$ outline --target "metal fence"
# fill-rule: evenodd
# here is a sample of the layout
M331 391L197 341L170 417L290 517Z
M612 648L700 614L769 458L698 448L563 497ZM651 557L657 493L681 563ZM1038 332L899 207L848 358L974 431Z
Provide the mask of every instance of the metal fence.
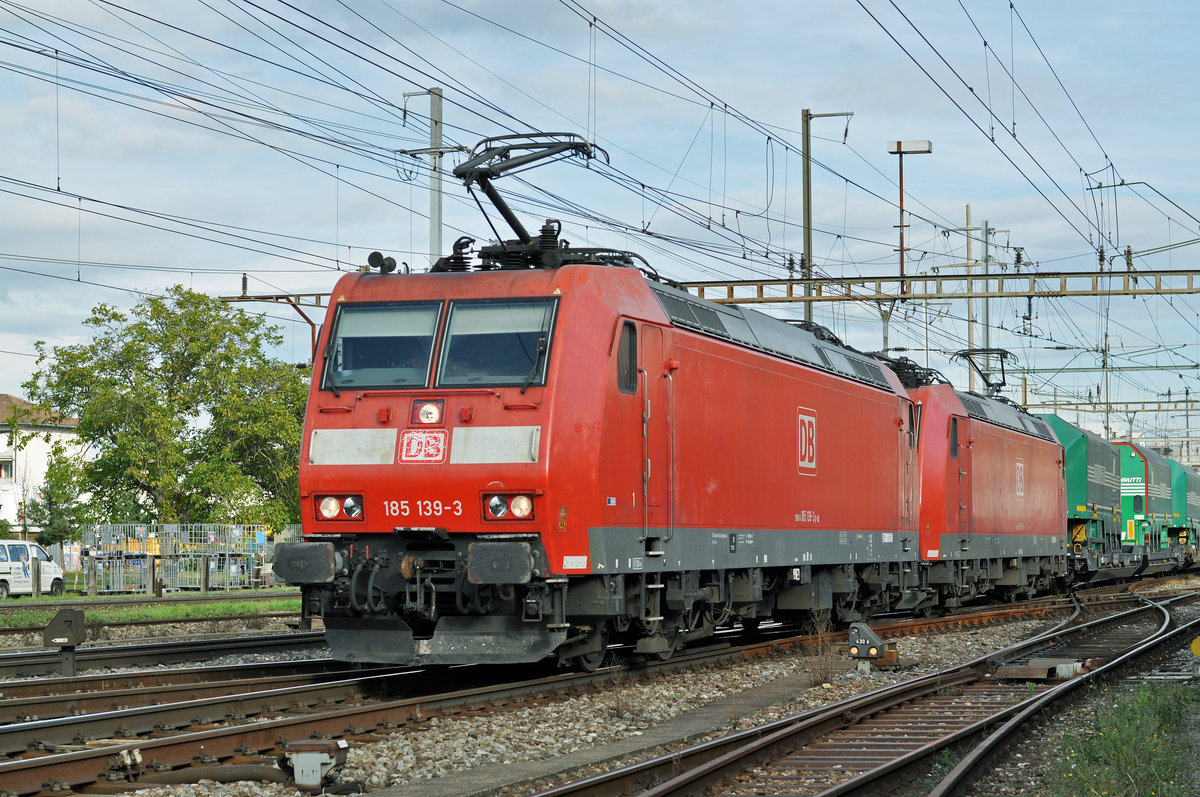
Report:
M128 592L156 594L184 590L225 590L255 588L275 585L270 566L275 542L300 538L299 526L290 526L277 531L267 526L210 524L109 524L95 526L84 531L80 565L85 572L89 594L110 594Z

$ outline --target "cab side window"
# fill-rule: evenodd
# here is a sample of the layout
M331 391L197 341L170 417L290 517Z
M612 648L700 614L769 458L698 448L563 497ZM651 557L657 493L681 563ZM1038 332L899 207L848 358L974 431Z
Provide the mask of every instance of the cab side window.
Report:
M957 459L959 455L958 450L959 446L958 441L958 419L954 417L951 418L950 433L950 458Z
M0 562L5 562L9 561L7 552L6 548L2 545L0 545Z
M634 394L637 390L637 337L635 324L627 321L623 325L618 345L617 354L618 389L621 393Z

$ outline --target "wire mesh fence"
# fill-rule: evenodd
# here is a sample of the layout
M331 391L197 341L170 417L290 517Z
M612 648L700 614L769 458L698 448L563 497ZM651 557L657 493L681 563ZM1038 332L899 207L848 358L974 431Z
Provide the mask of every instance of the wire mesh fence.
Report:
M153 593L192 590L204 591L258 588L276 585L270 568L275 542L300 538L299 525L276 530L268 526L213 524L104 524L85 530L80 551L80 569L85 571L90 594Z

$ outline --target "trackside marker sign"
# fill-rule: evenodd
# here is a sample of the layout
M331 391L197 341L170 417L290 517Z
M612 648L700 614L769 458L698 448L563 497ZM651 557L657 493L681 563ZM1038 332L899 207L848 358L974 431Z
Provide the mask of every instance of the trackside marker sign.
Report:
M798 422L798 472L802 475L815 475L817 470L817 418L816 411L798 406L797 412Z

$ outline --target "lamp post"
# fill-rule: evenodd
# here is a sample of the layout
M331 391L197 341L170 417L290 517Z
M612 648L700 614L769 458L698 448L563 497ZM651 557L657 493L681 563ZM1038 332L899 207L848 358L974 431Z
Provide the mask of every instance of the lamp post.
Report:
M905 253L904 238L904 214L903 157L907 154L930 154L932 150L932 143L928 140L913 140L909 141L888 141L888 152L897 155L899 160L899 261L900 291L902 295L905 291L905 284L903 279L905 275L904 264Z
M812 119L839 116L847 117L847 124L843 139L844 144L848 134L849 118L853 116L853 112L841 112L814 114L808 109L802 109L803 160L803 219L804 233L802 265L802 275L805 280L804 295L810 298L812 294L812 286L809 281L813 274L812 235L811 168L811 144L810 123ZM805 321L811 322L813 317L812 302L804 302L804 315Z

